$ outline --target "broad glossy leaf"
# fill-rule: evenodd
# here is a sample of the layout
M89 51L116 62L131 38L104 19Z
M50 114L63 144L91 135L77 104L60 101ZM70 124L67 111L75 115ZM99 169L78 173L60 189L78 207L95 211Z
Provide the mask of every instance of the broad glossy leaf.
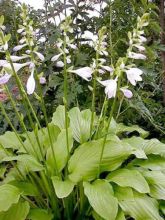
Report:
M34 171L40 171L44 169L44 168L33 156L25 154L21 154L23 155L13 156L7 157L2 160L5 161L15 161L13 160L19 161L18 167L19 165L19 167L22 166L26 171L27 172L32 171L36 172Z
M74 107L76 108L72 108L69 112L70 124L70 126L73 132L73 136L76 141L80 143L84 143L85 142L89 139L90 135L90 131L91 117L91 111L89 110L88 109L81 112L80 111L78 107Z
M160 141L156 139L144 140L143 138L137 137L131 137L133 138L124 139L124 141L128 143L133 147L138 150L142 150L144 151L146 155L150 155L151 154L163 156L165 157L165 144L161 143Z
M159 207L158 202L154 199L150 197L145 194L141 194L135 191L134 191L130 188L115 187L115 195L118 199L120 206L126 215L128 215L132 217L136 220L145 220L143 219L150 220L163 220L159 214Z
M21 148L22 146L20 142L14 132L7 131L5 134L0 136L0 145L1 145L5 148L13 148L11 149L17 150Z
M22 195L29 196L39 196L40 194L38 191L38 190L35 185L30 182L16 181L18 180L10 182L10 184L18 188L22 193Z
M119 210L117 215L116 220L126 220L125 216L122 210Z
M103 218L107 220L112 219L110 220L115 220L117 215L118 209L118 202L114 195L112 187L106 180L96 180L96 181L92 183L84 182L84 192L88 199L90 204L95 211L96 212Z
M10 209L5 212L1 212L0 215L0 219L3 220L25 220L29 211L30 207L28 202L24 201L24 202L19 201L17 204L12 205Z
M7 211L12 205L13 204L17 203L19 200L21 193L19 189L14 186L7 184L5 184L0 186L0 212L5 211Z
M74 183L68 179L63 181L59 179L60 178L55 176L51 178L53 179L52 180L55 191L58 198L64 198L68 196L73 190L75 183Z
M56 110L53 115L52 119L52 123L57 126L61 129L65 129L65 107L61 105L57 107Z
M50 213L47 212L49 211L42 209L37 208L35 209L31 209L28 216L28 220L51 220L53 219L53 215Z
M143 193L149 193L150 191L149 187L147 182L140 172L136 170L123 169L119 169L119 170L114 171L108 175L106 179L110 182L113 182L119 185L119 186L126 187L131 187L138 191L138 192Z
M59 172L60 171L65 167L67 161L68 155L67 145L66 138L66 131L67 130L63 129L58 136L56 141L54 142L53 143L53 147L56 161ZM54 175L54 159L51 147L50 146L47 152L46 159L46 160L48 167L52 175ZM68 133L69 147L69 152L70 152L73 146L73 141L71 129L68 129Z
M103 144L103 139L98 139L100 140L88 142L83 144L76 149L74 153L71 157L68 164L69 174L69 178L74 182L78 182L82 180L89 181L95 179L98 173L98 171L100 159L101 152ZM106 171L112 171L119 167L128 156L132 153L130 145L124 144L122 146L121 142L107 141L104 148L103 157L101 163L101 172Z

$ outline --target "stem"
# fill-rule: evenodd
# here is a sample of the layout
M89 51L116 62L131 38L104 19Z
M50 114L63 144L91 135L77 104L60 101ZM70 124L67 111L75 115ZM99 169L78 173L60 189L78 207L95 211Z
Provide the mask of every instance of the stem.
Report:
M111 53L110 57L111 61L111 66L113 62L112 53L113 44L112 39L112 7L111 0L109 2L109 15L110 13L109 22L109 36L110 50L110 55Z
M70 153L69 147L69 143L68 130L68 124L67 109L67 93L68 89L67 74L67 63L65 49L66 51L66 36L64 36L64 98L65 114L65 120L66 136L67 150L68 156L66 157L68 157L67 161L68 161Z

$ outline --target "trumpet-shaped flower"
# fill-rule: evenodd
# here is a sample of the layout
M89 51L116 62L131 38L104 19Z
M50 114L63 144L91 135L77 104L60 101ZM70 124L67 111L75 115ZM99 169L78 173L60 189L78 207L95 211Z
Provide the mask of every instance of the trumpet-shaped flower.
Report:
M56 55L51 58L52 63L53 62L57 61L62 54L61 52L60 54Z
M68 44L68 45L71 49L76 50L77 48L78 47L74 44Z
M142 54L133 52L129 52L128 57L134 59L140 59L145 60L146 58L146 56Z
M107 71L108 72L113 72L113 68L109 66L101 66L102 68L103 69Z
M1 76L0 77L0 85L3 85L7 83L11 77L11 74L6 73L5 75Z
M93 71L92 68L88 67L84 67L76 70L72 70L68 71L76 74L81 77L87 81L90 81L91 80Z
M103 81L99 81L104 87L105 85L105 93L109 99L112 98L114 98L116 96L117 88L117 77L116 79L112 79Z
M16 62L20 60L24 59L28 57L27 55L23 56L10 56L10 57L13 62Z
M34 71L34 68L32 68L31 74L27 81L26 87L27 89L27 94L30 95L34 93L35 87Z
M61 68L64 67L64 63L62 61L58 61L55 65L57 65L55 66Z
M133 94L132 91L126 88L121 88L119 89L123 92L124 96L128 98L128 99L132 98Z
M44 62L45 58L42 54L38 52L34 52L42 62L43 60Z
M135 86L138 81L142 81L142 77L141 76L143 72L141 72L143 71L137 68L130 68L130 69L125 71L127 76L128 81L133 85Z
M22 68L26 66L31 64L31 62L26 62L28 63L19 64L21 63L13 63L14 68L15 72L17 72ZM2 66L4 67L6 72L9 72L7 71L11 72L12 71L12 67L11 67L10 63L7 63Z
M16 52L20 50L26 46L28 45L26 44L21 44L23 45L18 45L13 48L13 51Z

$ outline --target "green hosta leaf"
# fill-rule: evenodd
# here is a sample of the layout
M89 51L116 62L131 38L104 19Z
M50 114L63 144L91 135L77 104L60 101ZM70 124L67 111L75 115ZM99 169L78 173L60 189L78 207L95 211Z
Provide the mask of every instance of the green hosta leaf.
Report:
M69 174L69 178L74 182L78 182L82 180L89 181L95 179L98 173L98 171L100 159L101 152L103 144L103 139L98 139L100 140L88 142L83 144L75 150L74 154L71 157L68 164ZM112 171L119 167L128 156L132 153L131 151L131 147L128 145L121 145L121 142L107 141L104 148L103 157L101 163L101 172L106 171Z
M143 129L136 125L128 126L125 125L121 123L118 124L114 119L112 119L109 129L109 130L111 133L120 134L126 132L131 133L135 131L139 133L141 137L145 138L146 137L150 134L149 133Z
M28 216L28 220L51 220L53 219L53 215L50 213L47 212L49 211L42 209L31 209L29 214Z
M159 214L159 209L158 202L154 199L153 199L148 196L144 194L141 194L135 191L134 191L130 188L126 188L116 187L115 191L115 195L118 199L120 206L126 215L128 215L132 217L136 220L145 220L143 219L150 220L163 220Z
M0 26L3 25L4 21L4 16L2 14L0 17Z
M19 161L19 165L17 166L20 166L26 170L26 172L32 171L36 172L34 171L40 171L44 169L44 167L32 156L25 154L21 154L23 155L13 156L7 157L2 160L5 161L15 161L13 160Z
M25 201L26 202L20 202L22 201L18 202L17 204L12 205L12 206L9 210L5 212L1 212L0 215L0 219L3 220L25 220L29 211L29 203Z
M70 124L70 126L73 132L73 136L76 141L80 143L84 143L85 142L89 139L90 135L90 131L91 117L91 111L89 110L88 109L81 112L80 112L79 108L75 107L76 108L72 108L69 112Z
M19 189L14 186L7 184L5 184L0 186L0 212L5 211L7 211L12 205L13 204L17 203L19 200L21 193Z
M67 130L63 129L58 136L56 141L54 142L53 143L53 147L56 161L59 172L60 171L65 167L67 161L68 155L67 145L66 138L66 131ZM50 171L53 176L54 174L54 160L52 150L50 147L47 152L46 159L47 164ZM69 147L69 152L70 152L73 146L73 141L71 129L68 129L68 133Z
M55 191L58 198L64 198L68 196L73 190L75 183L74 183L68 179L68 180L63 181L59 179L60 178L55 176L51 178L53 179L52 180Z
M157 139L145 140L139 137L131 137L133 138L124 139L124 141L128 143L133 147L138 150L142 150L144 151L146 155L150 155L151 154L163 156L165 157L165 144L162 143L158 140Z
M65 129L65 107L61 105L57 107L56 110L53 115L52 119L52 123L55 125L56 125L61 129Z
M22 193L22 195L29 196L38 196L40 195L38 191L38 190L35 185L29 182L17 181L18 180L10 182L10 184L18 188Z
M158 199L160 199L165 200L165 174L163 172L159 171L144 171L143 174L144 176L147 180L150 185L150 195L155 198Z
M108 177L106 179L111 182L114 182L120 186L125 187L131 187L138 191L138 192L143 193L149 193L150 191L149 187L145 179L140 172L136 170L120 169L115 171L114 171L108 175Z
M11 148L15 150L17 150L22 147L22 146L14 132L7 131L4 135L0 136L0 145L1 145L5 148Z
M147 160L145 160L135 159L132 163L131 162L129 166L139 166L143 168L152 170L153 171L162 171L164 170L165 172L165 159L161 157L153 155L151 156L149 156Z
M118 209L118 202L114 195L112 187L107 181L103 180L97 180L91 184L87 182L84 182L84 192L88 199L90 204L95 211L103 218L107 220L112 219L110 220L115 220L117 215Z

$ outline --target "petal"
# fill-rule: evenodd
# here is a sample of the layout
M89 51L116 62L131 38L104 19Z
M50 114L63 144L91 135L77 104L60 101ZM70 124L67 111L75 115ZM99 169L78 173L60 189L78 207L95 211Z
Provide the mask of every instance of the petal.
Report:
M9 80L11 76L10 74L6 73L5 75L0 77L0 85L2 85L6 84Z
M44 62L45 58L42 54L38 52L34 52L42 62L43 60Z
M56 55L51 58L52 63L53 62L57 61L62 54L61 52L60 54Z
M24 47L28 45L26 44L22 44L24 45L18 45L13 48L13 51L17 52L18 51L22 49Z
M34 71L32 71L32 72L29 78L28 78L26 87L27 89L27 94L29 95L33 94L33 93L35 89L35 80L33 75L34 73Z
M46 84L46 78L44 77L40 77L39 80L40 84Z
M64 67L64 63L62 61L58 61L55 65L55 66L60 68Z
M131 98L132 98L133 94L131 90L123 88L119 89L123 92L124 96L128 98L128 99Z

